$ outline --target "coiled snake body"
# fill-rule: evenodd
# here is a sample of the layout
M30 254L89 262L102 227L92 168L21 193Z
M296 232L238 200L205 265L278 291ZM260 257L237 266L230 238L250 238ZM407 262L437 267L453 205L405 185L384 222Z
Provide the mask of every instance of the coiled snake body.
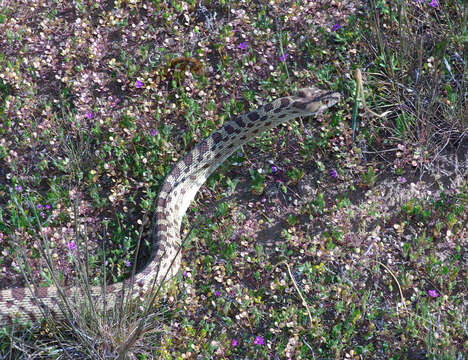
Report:
M178 161L165 180L159 194L153 219L152 232L153 252L150 261L142 271L136 274L134 279L133 294L141 293L175 275L178 271L181 259L180 250L181 243L180 228L182 217L201 186L212 172L229 156L242 145L261 133L293 118L318 114L337 103L340 97L338 93L320 90L314 87L299 90L296 95L277 99L251 112L236 117L214 132ZM63 317L63 303L60 298L78 303L83 301L83 289L76 287L60 289L54 286L15 288L0 290L0 325L5 325L16 317L36 321L48 312L57 317ZM131 279L107 286L105 302L107 307L111 307L118 298L124 285L128 288L131 284ZM96 299L97 304L102 303L103 289L97 285L89 288L92 299Z

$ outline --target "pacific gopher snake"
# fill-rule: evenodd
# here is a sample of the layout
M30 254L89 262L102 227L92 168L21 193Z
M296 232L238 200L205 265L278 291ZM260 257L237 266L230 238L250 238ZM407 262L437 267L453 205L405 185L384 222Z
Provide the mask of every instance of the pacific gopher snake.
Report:
M320 90L314 87L302 89L294 96L280 98L246 114L236 117L214 132L178 161L165 180L158 196L153 220L152 231L153 253L147 266L135 276L134 294L144 292L163 281L167 273L168 278L173 277L179 269L181 258L179 249L181 241L179 233L182 217L201 186L212 172L229 156L242 145L261 133L291 119L301 116L317 115L338 102L340 95L334 92ZM44 311L50 311L54 316L63 317L59 302L60 292L56 286L31 288L24 287L0 290L0 325L6 324L13 318L18 316L24 319L36 320L41 317ZM124 285L129 289L131 278L126 281L107 286L106 303L108 307L112 306L118 298ZM82 288L73 287L61 290L67 299L79 302L83 299ZM102 293L101 287L96 286L89 289L91 296L99 303Z

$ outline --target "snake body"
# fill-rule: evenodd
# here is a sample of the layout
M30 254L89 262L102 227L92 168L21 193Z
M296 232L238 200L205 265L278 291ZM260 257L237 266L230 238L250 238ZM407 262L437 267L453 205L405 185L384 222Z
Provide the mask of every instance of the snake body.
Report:
M174 276L179 270L181 259L180 249L181 245L180 230L182 218L199 189L209 176L227 158L242 145L261 133L291 119L302 116L316 115L337 103L340 97L339 93L321 90L314 87L300 89L296 95L279 98L248 113L234 118L212 133L178 161L164 181L158 196L152 224L152 243L153 249L151 257L145 268L133 278L106 287L105 303L107 308L112 307L122 293L123 287L129 288L133 284L132 296L141 294ZM82 287L59 288L55 286L43 287L32 287L0 289L0 325L8 324L14 318L36 321L47 313L59 318L64 317L64 300L79 304L85 300ZM99 286L92 286L87 290L98 306L103 304L103 289Z

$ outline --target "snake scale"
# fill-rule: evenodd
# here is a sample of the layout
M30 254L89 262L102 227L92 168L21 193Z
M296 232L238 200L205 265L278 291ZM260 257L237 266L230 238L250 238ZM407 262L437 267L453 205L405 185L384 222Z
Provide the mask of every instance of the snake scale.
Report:
M152 222L152 254L147 266L132 279L107 286L105 298L106 308L112 307L122 293L124 285L127 289L133 284L132 296L140 295L169 278L173 277L179 270L181 259L180 248L181 244L180 229L182 218L199 189L208 177L227 158L241 146L262 132L294 118L302 116L317 115L338 102L341 94L330 91L324 91L314 87L298 90L297 95L279 98L248 113L234 118L212 133L178 161L164 181L158 196ZM60 289L55 286L47 287L25 287L0 290L0 325L5 325L11 322L13 318L36 321L48 313L55 317L62 318L64 309L62 298L76 305L84 302L83 288L79 287L72 287ZM99 286L92 286L88 290L94 302L102 307L103 289Z

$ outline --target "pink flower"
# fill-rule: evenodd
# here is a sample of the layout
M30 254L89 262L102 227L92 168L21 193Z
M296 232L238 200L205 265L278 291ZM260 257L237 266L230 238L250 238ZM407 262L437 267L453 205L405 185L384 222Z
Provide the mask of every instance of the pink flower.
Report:
M338 24L336 24L332 27L331 31L334 32L341 28L342 27Z
M289 55L285 53L285 54L280 56L280 58L279 58L281 62L285 62L288 56Z
M438 292L436 290L432 289L430 290L428 290L428 295L433 298L435 298L439 296Z
M72 251L76 250L76 245L74 241L72 241L74 240L70 241L67 245L70 251Z
M438 3L437 0L431 0L431 3L430 1L429 6L434 7L432 8L436 8L438 7Z
M141 81L137 80L135 84L136 89L137 88L139 88L143 87L143 83Z
M237 339L233 339L232 342L232 346L235 347L238 345L238 340Z
M257 336L254 341L254 344L260 345L264 345L264 338L260 336Z
M246 42L241 42L238 46L239 49L244 50L248 48L246 47L248 47Z

